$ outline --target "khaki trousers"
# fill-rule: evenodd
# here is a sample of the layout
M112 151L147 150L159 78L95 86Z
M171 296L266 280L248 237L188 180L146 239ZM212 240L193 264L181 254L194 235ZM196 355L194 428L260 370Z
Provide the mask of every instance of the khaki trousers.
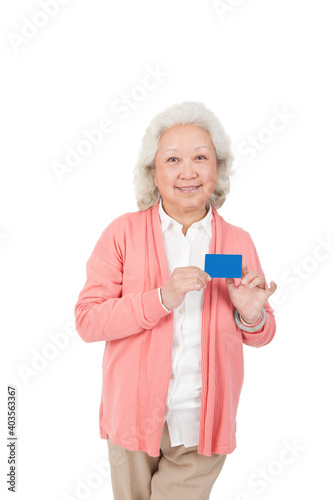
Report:
M113 494L114 500L208 500L214 483L222 469L227 455L213 454L209 457L197 453L198 446L186 447L182 445L171 447L170 437L167 424L165 420L162 432L159 457L153 457L142 451L131 451L114 444L107 438Z

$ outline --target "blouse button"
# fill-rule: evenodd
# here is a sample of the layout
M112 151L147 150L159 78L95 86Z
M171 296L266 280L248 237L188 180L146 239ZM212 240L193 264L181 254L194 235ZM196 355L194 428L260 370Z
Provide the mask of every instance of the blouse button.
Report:
M171 374L171 379L175 379L175 375L173 374Z
M183 314L184 312L184 310L183 309L179 309L179 314Z

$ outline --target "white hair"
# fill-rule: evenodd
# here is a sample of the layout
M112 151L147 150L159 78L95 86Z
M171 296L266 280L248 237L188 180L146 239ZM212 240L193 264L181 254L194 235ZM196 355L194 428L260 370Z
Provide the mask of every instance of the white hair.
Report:
M169 129L177 125L193 124L202 128L209 132L216 151L218 177L216 187L214 192L206 203L208 209L211 203L216 209L221 207L225 201L227 195L230 191L230 185L229 176L234 174L231 168L234 157L231 150L230 144L231 142L222 125L214 113L207 108L202 102L181 102L165 109L154 117L147 128L142 141L138 159L134 168L134 182L137 205L140 210L146 210L152 207L161 199L161 195L157 187L154 182L153 168L155 168L155 158L159 145L160 136Z

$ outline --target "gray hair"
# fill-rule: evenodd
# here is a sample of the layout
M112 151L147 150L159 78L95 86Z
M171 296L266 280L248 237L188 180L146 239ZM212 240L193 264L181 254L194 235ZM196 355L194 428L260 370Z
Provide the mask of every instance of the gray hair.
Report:
M207 108L202 102L181 102L165 109L154 117L147 128L142 141L138 159L134 168L134 182L137 205L140 210L146 210L152 207L161 199L161 195L154 181L153 168L155 168L155 158L158 148L161 135L169 129L177 125L193 124L202 128L209 132L216 151L218 177L216 187L214 192L206 203L207 208L212 205L217 209L221 207L225 201L227 195L230 191L230 183L229 176L234 174L231 169L231 167L234 157L231 150L230 144L231 142L222 125L214 113Z

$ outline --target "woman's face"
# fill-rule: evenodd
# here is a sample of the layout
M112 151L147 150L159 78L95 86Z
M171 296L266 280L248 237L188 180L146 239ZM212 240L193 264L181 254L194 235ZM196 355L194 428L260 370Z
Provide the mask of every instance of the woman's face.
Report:
M215 190L217 179L217 167L216 152L209 132L198 126L191 124L174 126L166 131L160 138L158 150L155 157L154 181L163 199L163 207L167 213L183 215L191 212L202 215L206 213L205 204Z

